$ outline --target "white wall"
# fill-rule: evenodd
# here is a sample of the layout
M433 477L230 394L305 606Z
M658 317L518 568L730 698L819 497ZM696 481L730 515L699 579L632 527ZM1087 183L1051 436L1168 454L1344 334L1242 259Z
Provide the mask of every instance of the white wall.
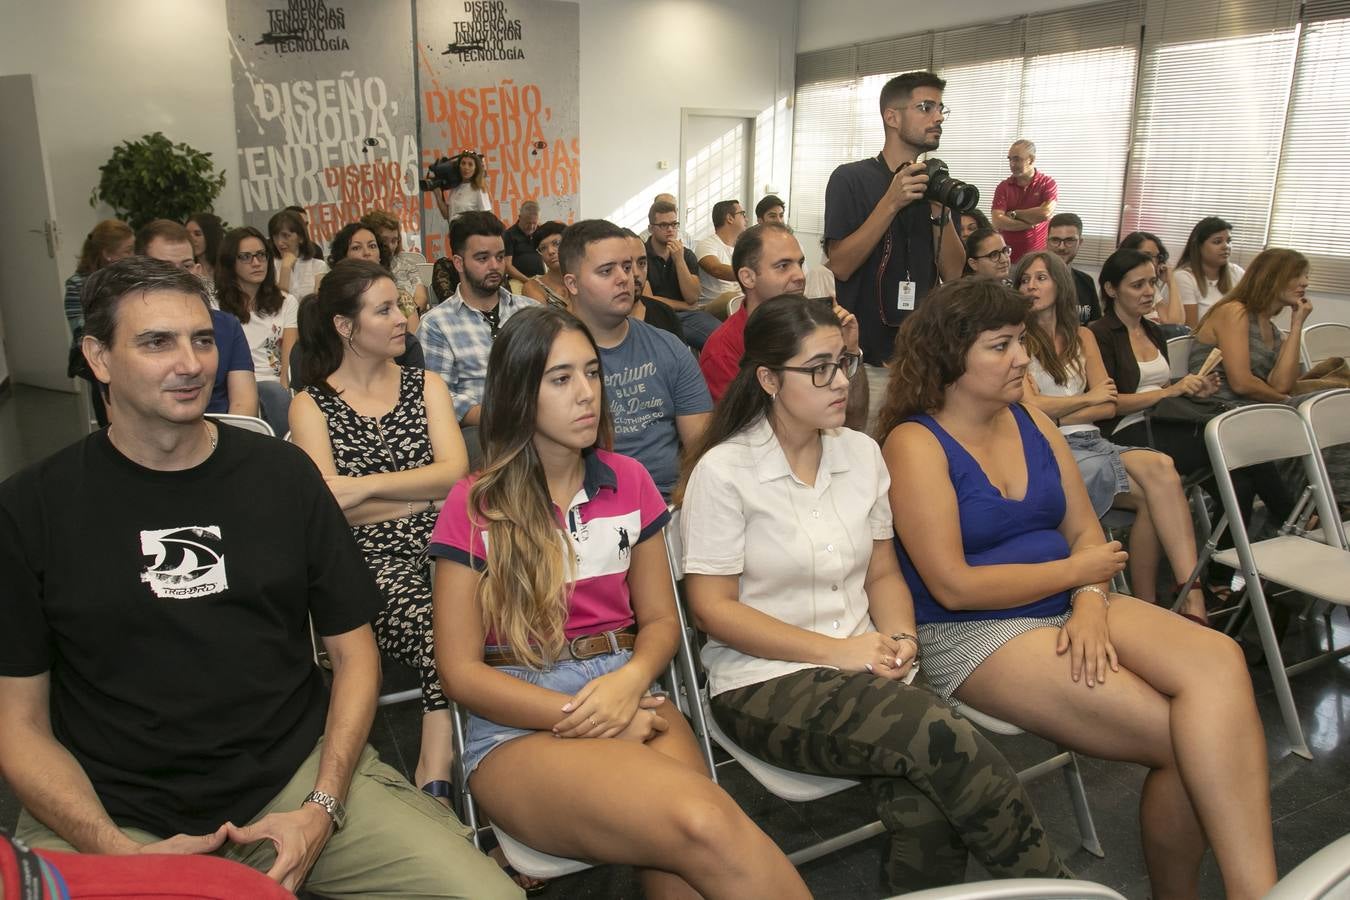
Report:
M767 111L757 130L757 162L752 193L757 199L766 183L788 191L791 116L783 102L793 93L796 3L783 0L581 0L581 72L582 216L608 216L624 208L645 210L662 183L675 177L680 153L680 112L683 107ZM660 160L671 162L670 171L657 169Z
M229 178L216 210L232 223L243 219L235 166L235 131L224 0L120 0L113 6L82 0L0 0L0 74L33 73L43 136L47 146L63 243L60 253L63 279L72 273L83 236L111 210L88 206L99 168L119 142L157 130L210 153ZM767 182L787 191L790 117L783 102L793 90L796 4L775 0L581 0L581 72L582 216L606 216L635 200L645 209L662 175L658 160L679 164L681 107L769 110L760 130L754 194Z
M98 170L119 142L159 130L172 139L211 153L218 168L226 169L229 181L215 207L229 222L242 219L235 173L234 120L223 1L123 0L108 5L81 0L0 0L0 74L33 74L40 126L47 151L58 224L63 236L59 257L63 279L73 273L82 241L94 223L112 214L108 207L90 208L89 197L99 178Z

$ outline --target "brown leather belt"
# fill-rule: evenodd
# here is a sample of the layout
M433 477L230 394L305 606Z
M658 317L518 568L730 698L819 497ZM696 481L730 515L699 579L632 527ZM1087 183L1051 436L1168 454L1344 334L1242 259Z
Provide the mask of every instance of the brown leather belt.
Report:
M625 629L605 632L589 635L581 635L567 641L564 645L558 659L563 660L572 659L583 660L631 649L636 645L636 628L630 627ZM483 662L492 667L519 666L523 664L507 649L485 649Z

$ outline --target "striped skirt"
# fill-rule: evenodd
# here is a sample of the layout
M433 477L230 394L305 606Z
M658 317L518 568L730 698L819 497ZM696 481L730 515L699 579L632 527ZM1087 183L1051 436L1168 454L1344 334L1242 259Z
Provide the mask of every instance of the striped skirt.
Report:
M921 642L921 669L931 688L942 697L949 698L980 664L1004 644L1020 634L1038 628L1061 628L1070 615L1068 610L1061 614L1045 617L1026 617L926 623L918 625L918 635Z

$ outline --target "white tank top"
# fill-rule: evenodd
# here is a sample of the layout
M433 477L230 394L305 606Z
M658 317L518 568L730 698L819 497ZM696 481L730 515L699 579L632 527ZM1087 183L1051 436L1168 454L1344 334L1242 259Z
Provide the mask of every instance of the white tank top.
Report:
M1052 375L1034 358L1031 359L1028 370L1042 395L1053 397L1076 397L1085 393L1087 389L1084 360L1081 353L1070 368L1066 384L1056 383ZM1061 433L1068 434L1084 431L1096 430L1098 426L1088 423L1080 423L1060 426Z
M1139 375L1139 384L1134 393L1143 393L1160 390L1170 384L1171 378L1170 364L1165 354L1159 353L1152 361L1138 361ZM1117 425L1113 434L1144 420L1144 411L1139 411L1123 417Z

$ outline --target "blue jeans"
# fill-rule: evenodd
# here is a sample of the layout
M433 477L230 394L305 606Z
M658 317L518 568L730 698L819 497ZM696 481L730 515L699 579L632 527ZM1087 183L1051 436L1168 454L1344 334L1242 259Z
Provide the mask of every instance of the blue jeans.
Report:
M722 324L715 316L702 309L675 310L683 328L686 342L697 351L701 351L706 342L715 330Z
M282 387L279 381L268 381L260 380L257 384L261 417L271 426L277 437L283 437L289 432L288 413L292 397L288 389Z
M621 650L583 660L568 659L557 661L552 668L540 670L522 666L500 666L499 671L541 687L571 696L592 680L619 669L632 658L632 650ZM463 763L466 777L473 772L487 754L508 741L534 733L533 731L499 724L470 713L467 717ZM560 711L558 719L564 718Z

